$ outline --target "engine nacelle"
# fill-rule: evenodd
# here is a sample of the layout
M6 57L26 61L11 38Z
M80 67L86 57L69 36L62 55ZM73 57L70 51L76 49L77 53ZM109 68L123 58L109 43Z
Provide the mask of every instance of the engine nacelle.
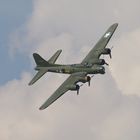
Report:
M98 59L93 63L98 65L102 65L106 64L105 60L103 59Z
M85 83L90 81L91 79L91 77L89 76L84 76L86 77L81 77L79 78L79 82Z
M105 48L104 50L103 48L102 54L106 54L106 55L111 53L111 49L107 48Z
M78 91L80 88L81 87L77 84L75 85L69 85L67 88L70 90L74 91Z
M111 49L107 48L106 48L102 50L102 54L109 55L110 57L111 58L112 58L111 51Z

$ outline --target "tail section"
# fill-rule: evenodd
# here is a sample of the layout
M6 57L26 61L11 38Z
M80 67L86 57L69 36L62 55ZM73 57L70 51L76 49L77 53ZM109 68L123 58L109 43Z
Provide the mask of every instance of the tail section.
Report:
M58 50L48 61L49 63L54 64L59 56L61 54L62 50Z
M47 69L40 69L29 83L28 85L32 85L44 75L47 71Z
M37 67L34 69L38 71L31 81L30 81L29 85L32 85L38 80L48 71L46 67L51 66L54 64L62 51L63 50L58 50L48 61L44 60L39 54L35 53L33 55L35 61L37 66Z
M48 61L44 60L39 54L35 53L33 55L35 61L38 67L39 66L43 66L41 67L46 66L48 66L50 64L54 64L62 51L63 50L58 50Z
M39 54L35 53L34 52L33 56L37 66L45 66L49 64L47 61L42 58Z

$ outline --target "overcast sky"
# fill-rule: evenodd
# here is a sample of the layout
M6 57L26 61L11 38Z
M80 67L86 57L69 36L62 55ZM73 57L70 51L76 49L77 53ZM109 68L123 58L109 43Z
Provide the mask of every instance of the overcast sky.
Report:
M0 42L1 62L0 97L0 139L5 140L47 140L69 140L73 139L88 140L140 140L140 85L140 60L140 38L140 20L139 16L140 12L139 7L140 1L136 0L117 0L58 0L27 0L23 1L15 0L14 1L2 0L0 3L0 19L1 23ZM114 35L108 45L110 48L114 45L112 52L113 58L110 60L108 56L104 57L109 64L109 67L106 66L106 75L95 75L92 79L90 88L86 84L81 88L79 97L75 92L69 91L46 110L41 111L38 109L44 102L69 75L64 75L48 73L35 84L29 88L28 84L35 73L34 69L35 65L34 61L32 57L32 53L37 52L47 60L58 49L64 50L56 63L77 63L81 61L102 35L110 25L117 22L119 25Z

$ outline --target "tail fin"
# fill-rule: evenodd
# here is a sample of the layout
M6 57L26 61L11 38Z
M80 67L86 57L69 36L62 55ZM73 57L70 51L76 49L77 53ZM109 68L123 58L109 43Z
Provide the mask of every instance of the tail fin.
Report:
M34 52L33 56L37 66L45 66L50 63L47 62L47 61L42 58L39 54L35 53Z
M44 60L39 54L35 53L33 55L35 61L38 67L39 66L46 66L50 64L54 64L62 51L63 50L58 50L48 61Z
M42 68L38 68L39 66L43 67L44 65L44 67L53 65L59 56L62 51L63 50L58 50L48 61L44 60L39 54L35 53L33 55L35 61L37 66L37 67L34 69L38 71L38 72L33 78L30 82L29 85L32 85L33 84L44 75L47 71L47 69Z

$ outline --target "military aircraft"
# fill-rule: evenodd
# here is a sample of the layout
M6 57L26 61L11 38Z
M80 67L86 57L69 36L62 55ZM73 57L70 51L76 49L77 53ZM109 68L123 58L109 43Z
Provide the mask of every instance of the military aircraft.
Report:
M63 50L58 50L48 61L44 60L39 54L35 53L33 53L33 56L37 66L35 68L38 72L30 82L29 85L31 85L33 84L39 79L47 72L53 72L57 73L70 74L70 75L55 92L51 95L49 99L45 100L47 101L38 109L42 110L46 108L50 105L65 93L69 90L73 91L77 91L77 94L79 94L80 85L78 83L80 82L85 83L87 82L90 87L91 76L88 75L91 74L104 74L105 72L104 64L108 65L105 61L104 59L100 59L100 57L103 53L103 55L109 55L111 59L112 58L111 54L111 50L110 48L106 48L106 46L111 38L116 29L118 25L118 23L114 23L116 24L111 25L105 33L92 49L88 54L83 60L81 63L77 64L67 65L55 64L56 61L62 51Z

